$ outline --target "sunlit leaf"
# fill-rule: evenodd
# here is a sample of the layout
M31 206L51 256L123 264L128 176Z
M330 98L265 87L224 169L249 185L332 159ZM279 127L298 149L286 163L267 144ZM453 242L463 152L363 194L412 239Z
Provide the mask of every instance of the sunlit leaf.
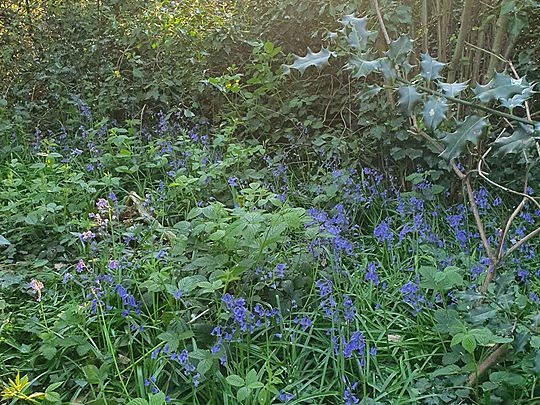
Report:
M290 74L290 69L295 69L299 71L302 75L306 69L311 66L315 66L319 69L321 69L329 63L328 61L331 56L335 56L334 52L330 52L328 49L323 47L319 52L315 53L308 47L306 56L302 57L297 55L293 55L295 59L292 65L283 65L284 74Z
M445 115L448 110L448 106L445 100L443 99L432 96L430 96L424 106L423 112L423 116L424 122L427 128L432 129L437 128L444 119Z
M533 127L528 125L518 124L518 125L510 136L502 137L499 138L493 143L497 149L497 154L501 155L519 153L534 146L536 142L534 138L535 134L540 135L535 132Z
M491 81L484 85L477 84L477 85L473 90L478 100L485 103L494 100L502 100L511 98L516 95L522 95L529 86L524 77L515 79L504 73L496 73L494 78Z

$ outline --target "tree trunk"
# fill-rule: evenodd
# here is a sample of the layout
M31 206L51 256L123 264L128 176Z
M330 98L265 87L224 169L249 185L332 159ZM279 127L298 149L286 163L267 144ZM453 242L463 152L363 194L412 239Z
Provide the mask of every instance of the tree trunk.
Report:
M465 0L464 3L460 23L460 28L456 44L451 61L449 66L448 81L451 82L455 81L457 73L459 72L460 62L463 53L465 42L471 30L473 18L473 13L474 7L478 2L474 0Z

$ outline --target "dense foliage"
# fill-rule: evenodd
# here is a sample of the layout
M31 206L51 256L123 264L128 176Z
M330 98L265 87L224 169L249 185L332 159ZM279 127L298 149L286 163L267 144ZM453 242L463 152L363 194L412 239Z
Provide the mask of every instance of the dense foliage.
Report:
M5 403L84 404L425 404L532 404L540 401L540 264L540 200L537 196L540 128L536 95L539 68L538 33L527 29L538 22L540 6L531 0L489 2L482 13L472 13L476 2L428 1L209 1L27 0L0 4L0 182L0 396Z

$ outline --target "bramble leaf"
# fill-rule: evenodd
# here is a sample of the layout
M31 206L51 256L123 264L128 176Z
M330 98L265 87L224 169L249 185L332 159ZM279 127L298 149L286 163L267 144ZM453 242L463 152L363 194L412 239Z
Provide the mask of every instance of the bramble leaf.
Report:
M297 55L293 55L295 59L294 63L290 65L283 65L284 74L290 74L290 69L295 69L299 71L302 75L306 69L311 66L314 66L320 69L329 64L328 59L329 61L330 56L335 56L335 52L331 52L326 48L322 47L320 51L316 53L312 52L311 48L307 48L307 52L306 56L302 57Z
M455 132L446 134L442 141L445 146L445 149L440 156L447 160L450 160L458 157L462 154L467 142L477 144L483 130L487 124L485 118L474 115L466 117L465 121L461 122Z
M467 88L467 82L463 82L459 83L460 82L448 83L443 83L439 81L437 81L437 85L442 92L446 95L447 95L451 97L457 97L463 90Z
M421 63L420 61L421 69L421 75L424 79L429 80L433 80L441 77L439 73L440 73L441 69L446 65L440 62L433 58L428 54L421 54Z
M436 129L444 119L445 115L448 110L448 105L445 100L432 96L430 96L424 106L423 115L424 122L427 128L432 129Z
M416 105L420 102L421 98L420 94L419 94L414 86L404 86L399 89L399 106L405 115L410 116L413 114L413 110Z

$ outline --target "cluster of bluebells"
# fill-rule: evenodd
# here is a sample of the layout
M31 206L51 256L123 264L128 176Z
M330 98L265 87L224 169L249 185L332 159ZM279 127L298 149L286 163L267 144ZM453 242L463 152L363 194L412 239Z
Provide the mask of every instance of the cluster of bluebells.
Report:
M312 241L311 250L316 257L320 255L321 247L329 246L334 255L335 263L338 263L340 255L350 256L354 254L354 244L349 238L349 234L353 228L349 223L349 219L346 213L344 205L339 204L335 206L332 214L327 213L326 211L313 208L309 209L308 213L312 219L306 226L317 226L320 234L319 237Z
M238 298L226 292L221 299L222 304L228 316L224 322L213 328L211 334L215 339L215 343L211 349L212 354L221 353L220 360L224 365L226 360L225 355L224 344L234 342L241 342L245 336L251 334L261 328L270 328L274 325L279 323L281 319L280 314L278 310L269 306L266 308L261 303L257 303L250 311L247 307L245 299L240 297Z
M319 279L315 281L315 286L317 290L319 298L319 306L322 312L324 318L333 320L335 322L342 320L346 323L351 323L355 318L357 314L357 310L351 298L346 294L341 296L341 302L338 304L333 291L333 281L326 279Z
M414 281L409 281L402 286L400 290L403 297L403 302L410 305L413 310L413 315L417 315L426 305L426 299L419 285L419 280L417 275Z
M287 266L284 263L280 263L275 266L273 270L269 271L265 271L265 270L261 268L257 268L255 271L258 281L264 282L269 284L272 289L277 289L279 281L285 279L285 270Z

